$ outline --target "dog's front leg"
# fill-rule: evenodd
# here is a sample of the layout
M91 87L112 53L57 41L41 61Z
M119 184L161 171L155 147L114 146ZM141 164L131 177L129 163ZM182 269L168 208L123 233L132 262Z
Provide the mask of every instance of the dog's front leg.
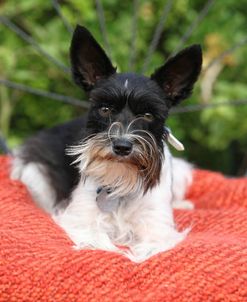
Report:
M151 256L157 254L157 253L166 251L174 247L183 240L188 232L188 230L181 232L177 230L174 223L171 205L170 200L167 201L163 198L159 200L157 194L153 193L143 198L142 203L145 207L135 216L134 232L136 235L136 240L130 248L130 252L127 256L133 261L138 262L144 261Z
M99 249L111 251L120 251L112 242L107 233L107 229L105 227L108 217L100 211L96 203L96 189L97 187L93 181L86 179L88 181L79 183L77 187L72 194L70 203L64 211L56 214L53 217L57 224L59 224L65 231L74 243L74 249Z
M138 209L133 217L134 225L133 223L134 229L133 231L136 236L136 240L130 248L130 253L128 253L128 257L133 261L140 262L159 252L166 251L174 247L183 240L188 232L188 230L181 232L177 231L173 217L171 183L171 175L168 168L163 173L161 179L160 184L144 195L138 202Z

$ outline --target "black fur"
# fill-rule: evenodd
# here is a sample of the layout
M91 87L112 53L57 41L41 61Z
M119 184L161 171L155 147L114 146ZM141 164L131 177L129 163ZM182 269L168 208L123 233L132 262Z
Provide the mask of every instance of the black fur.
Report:
M27 162L37 162L45 165L51 183L57 194L57 202L68 198L73 188L79 180L79 174L77 168L71 164L74 159L67 155L65 151L68 146L75 144L87 137L107 130L112 122L118 121L126 126L138 116L143 116L147 113L152 114L151 118L140 119L133 124L134 130L145 130L152 134L160 150L163 148L162 137L164 132L163 127L171 107L187 97L190 93L201 69L202 59L201 48L197 45L187 48L171 59L165 64L154 72L151 78L131 73L117 73L103 50L85 27L77 26L73 35L70 52L73 78L80 87L88 92L89 99L91 106L86 116L41 132L36 136L28 140L22 148L22 158ZM105 108L110 109L110 116L104 113Z
M200 45L193 45L193 46L186 48L179 53L174 57L170 58L164 65L157 69L151 77L151 79L155 80L165 92L167 98L171 101L172 105L176 105L181 101L187 98L192 92L193 86L199 75L201 70L202 60L202 56L201 49Z

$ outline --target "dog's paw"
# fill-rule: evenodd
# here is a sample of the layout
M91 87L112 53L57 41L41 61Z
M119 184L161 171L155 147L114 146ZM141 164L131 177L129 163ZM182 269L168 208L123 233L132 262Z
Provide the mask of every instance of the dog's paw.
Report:
M191 201L187 200L176 200L178 201L174 201L173 200L172 205L174 209L179 209L192 210L194 209L194 205Z
M130 250L125 253L125 254L128 258L134 262L142 262L155 255L161 252L165 252L173 248L183 240L184 240L190 229L187 229L182 232L179 232L175 230L168 236L161 241L153 242L144 242L136 244L130 247Z
M76 240L73 240L75 244L74 243L73 248L74 250L78 250L89 249L94 250L98 249L99 250L112 251L120 253L120 251L118 247L112 243L112 242L106 233L99 233L94 232L90 234L84 234L87 236L83 236L82 232L80 238L76 238Z
M125 256L131 260L132 261L138 263L142 262L157 254L161 252L164 252L174 247L176 245L168 247L166 246L168 245L159 244L161 245L156 245L152 243L151 244L145 243L141 244L139 244L133 247L128 251L125 252Z

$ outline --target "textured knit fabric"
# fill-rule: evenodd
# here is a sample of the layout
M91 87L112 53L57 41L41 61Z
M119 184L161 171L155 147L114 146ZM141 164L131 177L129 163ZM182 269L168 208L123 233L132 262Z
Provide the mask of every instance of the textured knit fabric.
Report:
M195 180L188 193L188 198L194 202L196 210L175 210L175 217L177 225L181 229L191 226L192 230L186 239L174 249L156 255L141 264L136 264L120 255L108 252L87 250L77 251L71 249L72 243L62 230L56 225L48 215L34 205L25 187L21 183L9 180L9 159L5 157L0 157L0 293L0 301L17 301L34 302L38 301L67 302L81 301L86 302L124 301L153 302L159 301L168 302L187 301L191 302L214 301L247 301L247 179L228 179L219 174L200 170L195 171Z

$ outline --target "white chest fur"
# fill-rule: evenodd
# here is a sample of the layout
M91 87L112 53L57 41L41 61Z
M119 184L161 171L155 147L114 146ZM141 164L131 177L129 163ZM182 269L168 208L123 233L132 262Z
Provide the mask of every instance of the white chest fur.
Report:
M96 202L98 184L93 179L89 178L80 182L72 194L69 206L63 211L54 216L55 221L63 228L75 244L76 249L83 249L87 248L100 249L118 252L124 254L133 261L142 261L156 253L167 250L173 247L185 237L187 231L180 233L175 229L172 208L172 183L171 156L167 147L165 145L165 152L160 181L158 185L144 195L133 200L129 200L120 205L117 210L110 213L101 212ZM123 251L119 246L127 246L129 249Z

